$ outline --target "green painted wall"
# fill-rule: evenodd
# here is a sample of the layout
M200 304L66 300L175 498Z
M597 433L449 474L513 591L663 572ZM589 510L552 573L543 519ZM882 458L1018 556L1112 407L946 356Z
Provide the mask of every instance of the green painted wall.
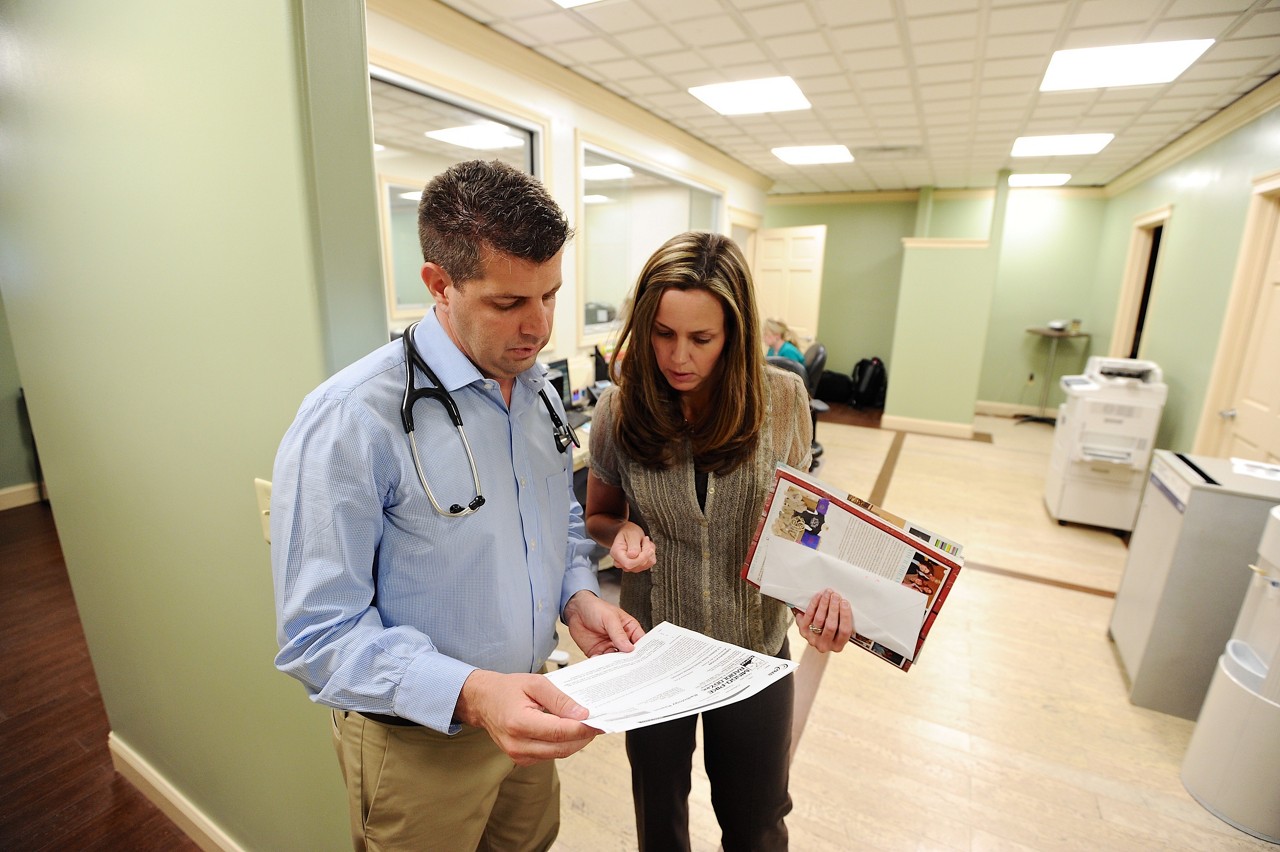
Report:
M973 409L982 363L983 347L994 283L994 255L989 248L950 248L911 246L906 249L901 278L901 294L894 333L890 378L884 413L891 416L970 425L973 419Z
M991 193L978 197L947 197L946 193L935 189L926 233L915 236L937 239L951 239L984 240L989 238L993 212L994 198Z
M1030 326L1042 326L1054 319L1082 319L1082 329L1093 335L1103 324L1110 331L1111 318L1093 316L1093 284L1106 200L1101 196L1024 189L1010 191L978 398L982 400L1038 406L1045 386L1049 352L1048 340L1025 331ZM1056 377L1082 371L1093 339L1060 340L1046 405L1051 412L1063 399Z
M302 396L352 351L365 351L384 340L361 4L355 0L317 4L304 0L230 0L215 4L161 4L138 0L91 5L73 0L10 0L0 13L6 48L0 106L6 124L0 190L0 232L7 235L0 286L71 581L113 732L246 849L349 849L343 791L328 738L327 714L271 665L276 648L268 551L262 538L251 478L270 475L275 449ZM305 96L322 80L326 98Z
M1096 328L1105 333L1093 341L1096 352L1106 353L1134 217L1170 204L1173 213L1165 228L1139 357L1159 363L1170 391L1156 446L1184 452L1192 448L1237 261L1253 178L1280 168L1280 110L1273 110L1140 185L1110 200L1105 213L1091 316L1099 318Z
M21 382L14 353L4 301L0 297L0 490L16 486L27 485L36 481L36 458L29 423L23 411L20 396Z
M861 358L877 356L884 360L892 378L891 352L903 257L902 238L913 236L916 210L915 202L891 202L883 203L835 205L825 204L797 205L775 205L767 207L763 227L776 228L823 224L827 226L818 337L828 348L828 370L848 373Z

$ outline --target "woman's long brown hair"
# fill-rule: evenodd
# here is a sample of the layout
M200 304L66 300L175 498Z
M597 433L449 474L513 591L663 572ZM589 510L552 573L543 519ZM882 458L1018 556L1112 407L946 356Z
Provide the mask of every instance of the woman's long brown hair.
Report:
M615 428L617 442L630 457L651 468L667 468L676 462L681 439L687 433L698 470L722 473L732 470L752 453L764 421L764 374L759 321L752 279L743 254L730 238L709 232L686 232L670 239L650 257L639 276L616 351L625 353L615 375L619 387L620 407ZM652 344L652 335L662 294L669 289L708 291L720 302L725 318L725 343L714 374L706 380L712 383L711 400L696 422L685 425L678 392L672 389L658 368Z

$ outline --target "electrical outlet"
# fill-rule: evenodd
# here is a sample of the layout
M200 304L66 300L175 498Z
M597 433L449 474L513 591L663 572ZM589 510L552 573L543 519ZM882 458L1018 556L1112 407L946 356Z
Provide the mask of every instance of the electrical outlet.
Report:
M1028 385L1034 384L1035 378L1035 374L1030 372L1027 381Z

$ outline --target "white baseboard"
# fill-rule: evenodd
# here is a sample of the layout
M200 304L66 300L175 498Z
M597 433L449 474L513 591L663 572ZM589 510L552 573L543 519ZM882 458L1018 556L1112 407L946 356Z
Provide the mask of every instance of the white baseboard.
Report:
M880 428L885 429L969 440L974 437L974 429L972 424L961 424L943 421L936 421L887 415L883 415L880 422Z
M40 502L41 497L39 485L34 482L0 489L0 511Z
M121 740L113 731L108 736L108 744L114 769L134 785L142 794L162 811L205 852L245 852L244 848L229 836L140 755Z

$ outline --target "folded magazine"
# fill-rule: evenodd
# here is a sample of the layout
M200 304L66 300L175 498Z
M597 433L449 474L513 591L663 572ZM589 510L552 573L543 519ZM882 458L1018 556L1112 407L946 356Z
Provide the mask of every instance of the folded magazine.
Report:
M963 565L962 546L789 466L780 464L742 569L742 577L762 592L802 611L815 593L832 587L850 602L854 613L854 643L906 672L918 660L923 644Z

